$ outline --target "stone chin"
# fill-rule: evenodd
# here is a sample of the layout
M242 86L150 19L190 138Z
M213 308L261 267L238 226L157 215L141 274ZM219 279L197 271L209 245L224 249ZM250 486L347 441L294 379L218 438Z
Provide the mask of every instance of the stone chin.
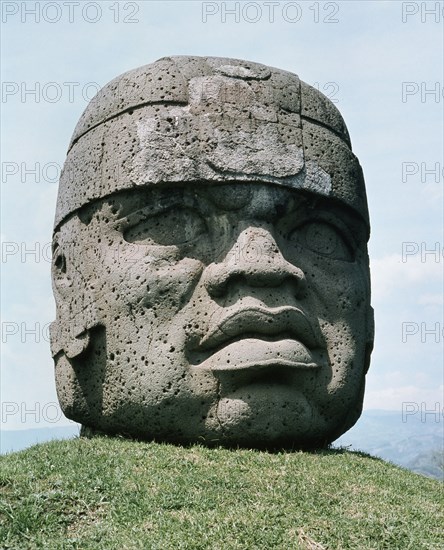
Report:
M185 379L183 385L176 384L177 396L170 395L158 402L148 399L143 390L131 394L115 391L115 381L108 374L115 366L106 360L105 330L102 326L91 330L89 346L77 357L69 358L62 352L55 358L56 386L62 410L67 417L82 424L82 434L102 433L121 434L136 438L183 443L198 442L215 445L239 446L261 448L317 448L326 446L355 424L361 413L365 381L363 375L358 388L345 389L337 388L329 394L325 402L321 403L318 395L312 391L303 392L305 372L289 373L287 368L276 365L272 373L258 366L232 378L224 373L216 378L208 371L193 373ZM144 388L153 381L145 380Z

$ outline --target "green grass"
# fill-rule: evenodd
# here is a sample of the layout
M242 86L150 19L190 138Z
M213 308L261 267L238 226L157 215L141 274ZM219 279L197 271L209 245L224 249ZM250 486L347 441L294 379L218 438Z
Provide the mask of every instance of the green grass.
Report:
M250 450L211 449L199 446L179 447L171 445L100 437L92 439L77 439L40 444L21 452L0 457L0 548L89 549L265 549L326 548L331 549L444 549L443 526L443 486L440 482L425 478L366 455L344 451L270 453Z

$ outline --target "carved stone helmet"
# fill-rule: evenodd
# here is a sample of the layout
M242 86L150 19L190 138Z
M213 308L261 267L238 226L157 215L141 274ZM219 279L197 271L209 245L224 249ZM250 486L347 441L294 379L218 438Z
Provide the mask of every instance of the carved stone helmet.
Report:
M88 203L124 189L178 182L260 181L301 189L343 201L354 209L369 223L364 183L359 162L352 153L349 135L342 116L332 102L293 73L251 62L234 59L172 56L127 72L112 80L94 97L79 120L72 137L60 182L55 223L56 227L71 213Z

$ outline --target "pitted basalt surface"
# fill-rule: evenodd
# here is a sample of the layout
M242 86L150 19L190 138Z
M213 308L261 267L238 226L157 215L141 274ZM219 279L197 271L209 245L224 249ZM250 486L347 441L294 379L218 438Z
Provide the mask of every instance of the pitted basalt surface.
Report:
M369 228L364 181L360 164L352 152L347 129L338 110L329 100L291 73L252 62L224 58L170 57L118 76L91 101L75 130L60 181L54 236L53 285L58 315L51 327L51 347L55 362L57 390L64 414L93 430L175 441L205 441L209 444L268 446L323 446L354 424L361 411L365 378L373 341L373 329L367 247Z

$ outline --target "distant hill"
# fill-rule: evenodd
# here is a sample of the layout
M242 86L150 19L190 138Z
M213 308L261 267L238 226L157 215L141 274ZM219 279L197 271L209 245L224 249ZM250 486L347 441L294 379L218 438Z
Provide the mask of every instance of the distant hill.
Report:
M71 438L79 435L79 425L73 424L69 426L57 426L42 428L38 428L19 430L2 430L0 433L0 454L4 454L10 452L22 450L34 444L54 440Z
M337 448L342 446L350 450L362 451L404 467L418 473L439 479L443 479L443 472L442 465L444 454L444 421L436 422L435 415L429 415L421 419L421 414L403 417L401 411L365 410L356 425L333 444ZM40 428L27 430L6 430L0 433L0 453L22 450L34 444L52 440L70 438L79 434L79 425L74 424L63 427Z
M422 418L420 414L403 417L401 412L374 410L366 410L356 425L333 443L335 447L343 446L352 450L360 450L370 454L387 460L416 472L439 479L443 479L443 471L442 467L444 452L444 422L442 416L438 423L434 415L428 415Z
M442 484L367 455L342 450L317 452L285 452L273 453L251 450L235 450L138 442L125 439L97 437L92 439L81 438L40 444L26 450L0 457L0 548L23 549L68 549L117 550L127 549L270 550L402 549L431 550L444 548L444 496Z

